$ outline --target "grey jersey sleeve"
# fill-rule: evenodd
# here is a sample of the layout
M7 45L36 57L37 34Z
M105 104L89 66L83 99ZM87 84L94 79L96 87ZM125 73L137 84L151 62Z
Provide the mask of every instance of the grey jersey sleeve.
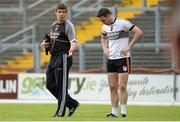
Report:
M68 20L66 25L67 27L67 35L70 42L70 43L75 42L77 42L76 37L75 29L73 24L69 21Z

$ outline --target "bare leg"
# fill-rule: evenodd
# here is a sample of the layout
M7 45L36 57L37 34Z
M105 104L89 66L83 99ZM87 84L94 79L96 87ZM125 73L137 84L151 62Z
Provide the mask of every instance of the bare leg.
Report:
M116 73L108 73L108 81L110 92L111 99L112 109L112 113L117 116L118 114L118 105L119 101L118 86L118 74Z
M118 86L120 94L120 98L121 108L121 113L126 114L126 107L128 98L127 87L127 83L129 74L127 73L118 73Z

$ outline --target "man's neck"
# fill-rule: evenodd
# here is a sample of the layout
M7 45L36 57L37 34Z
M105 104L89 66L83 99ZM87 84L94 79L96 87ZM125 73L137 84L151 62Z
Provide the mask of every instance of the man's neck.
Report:
M65 22L65 20L58 20L58 24L66 23Z
M112 16L111 17L111 23L112 25L115 21L116 17Z

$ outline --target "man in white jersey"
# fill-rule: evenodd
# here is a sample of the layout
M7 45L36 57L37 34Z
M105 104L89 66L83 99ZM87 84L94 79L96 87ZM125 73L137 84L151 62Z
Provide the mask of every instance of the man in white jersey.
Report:
M118 18L112 15L111 11L105 8L102 8L98 11L97 16L103 24L102 29L101 43L103 51L105 55L108 59L107 64L107 68L108 82L110 90L111 101L112 107L112 112L106 116L109 117L118 117L118 105L120 100L121 108L121 115L122 117L126 117L126 108L128 96L127 90L127 86L128 76L130 72L131 68L131 65L130 52L129 52L136 42L141 38L142 32L137 26L133 25L130 21ZM130 31L134 33L134 35L132 39L129 44L129 33Z

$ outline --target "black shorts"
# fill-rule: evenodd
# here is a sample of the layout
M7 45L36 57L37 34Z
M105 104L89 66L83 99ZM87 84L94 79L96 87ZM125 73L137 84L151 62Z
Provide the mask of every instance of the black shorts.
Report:
M111 72L124 73L128 72L126 73L130 73L131 69L131 58L129 57L125 58L119 59L108 59L107 64L107 71L108 73Z

